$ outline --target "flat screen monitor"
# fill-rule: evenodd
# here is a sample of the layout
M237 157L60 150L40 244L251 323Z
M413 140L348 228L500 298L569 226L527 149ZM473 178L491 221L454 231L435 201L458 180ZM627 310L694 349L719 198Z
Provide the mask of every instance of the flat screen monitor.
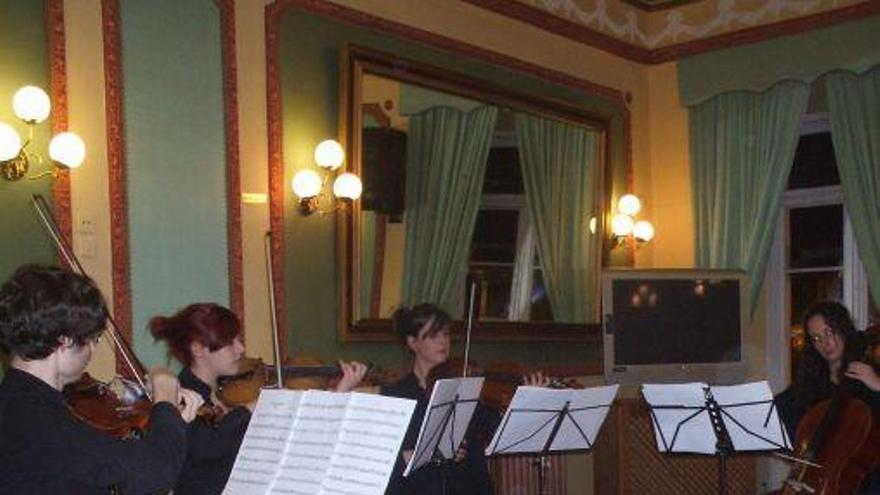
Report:
M604 364L606 378L613 383L631 384L700 381L718 384L739 382L746 378L746 359L743 342L748 315L745 273L736 271L646 270L606 270L603 275L602 307L604 330Z

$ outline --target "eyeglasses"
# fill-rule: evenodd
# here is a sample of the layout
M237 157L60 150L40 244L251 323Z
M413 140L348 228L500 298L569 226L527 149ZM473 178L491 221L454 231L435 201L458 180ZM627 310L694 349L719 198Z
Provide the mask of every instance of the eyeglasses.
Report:
M829 339L836 334L830 327L827 327L822 330L821 334L817 335L809 335L810 340L814 345L818 345L824 342Z

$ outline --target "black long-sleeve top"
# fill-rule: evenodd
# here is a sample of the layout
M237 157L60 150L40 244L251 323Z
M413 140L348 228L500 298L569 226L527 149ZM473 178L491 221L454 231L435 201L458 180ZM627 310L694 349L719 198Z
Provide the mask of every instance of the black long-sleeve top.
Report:
M173 405L163 402L153 406L149 426L142 439L126 441L116 439L91 427L72 415L63 394L35 376L17 369L10 369L0 387L0 494L26 495L31 494L106 494L110 486L118 486L125 494L141 494L167 490L173 486L180 472L186 453L185 435L186 425Z
M386 495L442 495L445 477L445 493L460 495L488 495L493 492L489 478L488 469L484 454L485 443L479 427L487 423L486 417L491 416L483 407L478 407L465 438L467 442L467 455L461 463L449 462L442 469L432 464L422 467L405 478L401 475L405 467L402 456L398 456L398 460L386 491ZM409 426L401 447L402 451L414 449L418 436L419 430L424 419L429 398L414 374L410 373L398 382L384 387L379 391L383 395L417 400Z
M228 479L251 416L250 410L243 408L234 408L212 426L198 418L191 423L187 432L188 451L182 474L174 490L175 495L212 495L221 493ZM189 368L184 368L179 375L181 386L198 392L203 398L206 404L213 406L210 387L193 374Z

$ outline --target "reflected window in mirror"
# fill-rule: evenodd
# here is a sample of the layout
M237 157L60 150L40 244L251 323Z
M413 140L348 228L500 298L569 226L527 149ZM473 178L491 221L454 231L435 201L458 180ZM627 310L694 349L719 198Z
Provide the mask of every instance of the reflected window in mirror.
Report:
M552 311L541 271L540 259L536 248L534 226L527 208L518 149L513 131L504 127L510 120L508 112L500 112L493 145L490 149L480 206L472 240L465 293L473 286L476 290L476 307L479 318L485 320L533 321L553 321Z

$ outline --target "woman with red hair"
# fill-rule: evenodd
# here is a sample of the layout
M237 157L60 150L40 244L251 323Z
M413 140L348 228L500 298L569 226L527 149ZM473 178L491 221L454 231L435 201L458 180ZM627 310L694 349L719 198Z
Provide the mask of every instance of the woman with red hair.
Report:
M211 303L190 304L172 316L156 316L148 324L154 339L165 341L170 355L185 366L178 376L182 386L197 391L209 406L225 408L217 395L219 377L237 374L244 351L240 321L234 313L223 306ZM251 416L255 402L245 407L239 407L228 411L212 425L199 421L193 423L188 432L188 449L186 462L174 491L175 495L204 495L221 493L226 483ZM357 362L339 363L344 375L336 387L336 391L350 391L362 380L367 366Z

